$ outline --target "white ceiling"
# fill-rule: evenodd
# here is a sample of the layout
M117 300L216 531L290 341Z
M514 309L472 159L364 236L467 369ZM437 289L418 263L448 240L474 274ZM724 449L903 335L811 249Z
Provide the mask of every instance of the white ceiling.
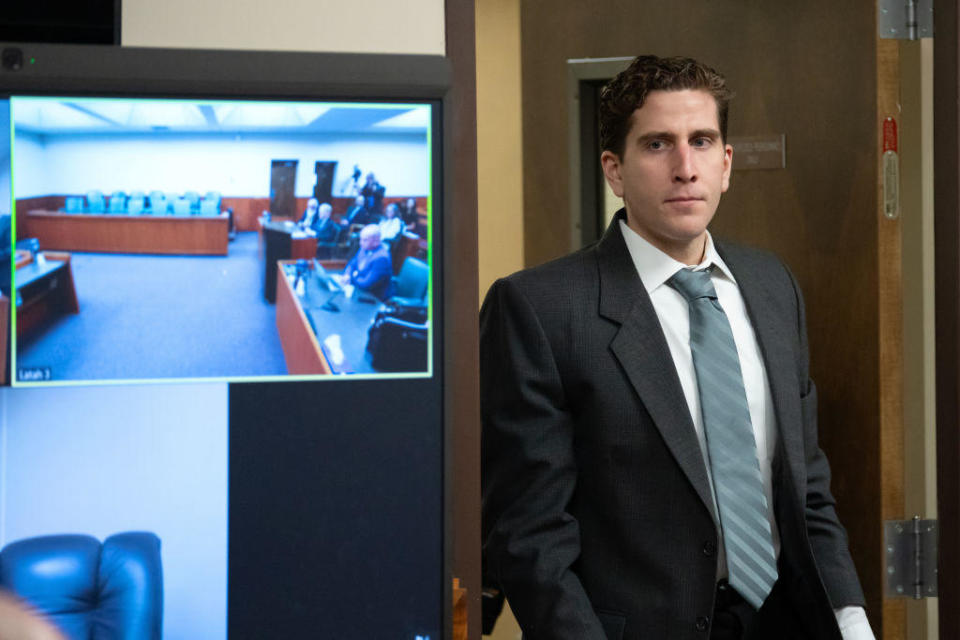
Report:
M209 101L109 99L55 99L31 98L13 98L11 109L16 130L39 134L172 132L179 133L224 132L264 132L289 133L299 131L314 133L425 133L430 123L430 106L420 105L284 102Z

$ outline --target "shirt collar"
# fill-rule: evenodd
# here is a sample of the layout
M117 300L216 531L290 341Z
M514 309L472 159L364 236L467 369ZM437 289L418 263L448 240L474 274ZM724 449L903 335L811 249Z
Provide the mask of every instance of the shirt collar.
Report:
M664 284L679 270L690 266L677 261L650 243L630 228L624 220L619 220L620 229L638 274L646 289L649 294ZM695 266L695 270L704 269L712 265L716 267L714 274L721 274L736 284L734 276L716 250L711 234L707 230L706 245L703 260Z

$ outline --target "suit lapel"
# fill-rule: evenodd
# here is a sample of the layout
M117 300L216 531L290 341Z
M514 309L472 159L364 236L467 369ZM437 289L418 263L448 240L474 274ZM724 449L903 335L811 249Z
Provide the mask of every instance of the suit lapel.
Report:
M802 429L803 419L798 392L799 385L794 364L795 356L792 346L795 340L795 326L784 326L782 316L777 316L778 305L775 298L765 285L770 277L765 277L760 266L754 263L746 256L715 241L716 248L734 275L743 298L758 341L771 390L779 438L777 456L785 457L801 504L806 502L799 488L806 486L805 467L801 454L804 450Z
M600 315L621 325L610 347L647 410L667 446L706 507L716 520L705 464L687 404L658 318L647 293L638 275L620 231L618 214L597 246L597 253L600 284Z

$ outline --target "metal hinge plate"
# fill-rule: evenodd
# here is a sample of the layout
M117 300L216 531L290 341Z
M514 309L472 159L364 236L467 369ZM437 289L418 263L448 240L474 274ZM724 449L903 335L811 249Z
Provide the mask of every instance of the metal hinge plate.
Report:
M884 522L884 539L886 568L885 597L909 597L917 599L938 596L937 575L937 540L938 528L936 520L924 520L917 517L911 520Z
M878 0L878 34L880 38L914 40L927 37L933 37L933 0Z

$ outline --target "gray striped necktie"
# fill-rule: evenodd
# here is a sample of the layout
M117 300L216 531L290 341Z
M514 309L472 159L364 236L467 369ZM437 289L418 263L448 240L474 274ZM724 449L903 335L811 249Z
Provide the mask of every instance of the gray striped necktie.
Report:
M739 359L728 319L718 301L709 270L697 271L682 268L667 282L688 301L690 321L690 343L698 385L708 453L723 535L729 574L729 582L750 604L759 609L777 578L777 568L754 435L745 393Z

